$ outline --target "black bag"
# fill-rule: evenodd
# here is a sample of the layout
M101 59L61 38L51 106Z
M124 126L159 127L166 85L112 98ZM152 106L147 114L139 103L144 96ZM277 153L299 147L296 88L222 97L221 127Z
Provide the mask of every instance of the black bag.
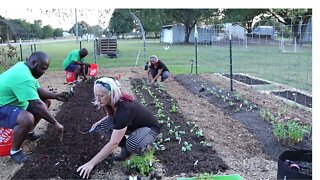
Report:
M311 163L312 165L312 151L308 150L291 150L289 151L285 151L279 156L278 163L277 179L280 180L299 179L299 180L304 179L312 179L312 175L304 173L302 173L302 169L310 170L310 174L312 170ZM295 162L306 162L306 164L310 164L310 166L306 166L305 164L300 164Z

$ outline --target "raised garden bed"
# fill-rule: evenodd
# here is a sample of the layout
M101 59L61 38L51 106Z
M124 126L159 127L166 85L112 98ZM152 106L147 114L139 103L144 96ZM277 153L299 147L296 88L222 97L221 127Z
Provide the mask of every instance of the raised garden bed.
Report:
M301 105L306 106L310 108L312 108L312 97L309 96L296 91L292 91L286 90L287 91L282 91L272 92L272 94L273 94L280 97L290 100Z
M258 79L252 78L251 77L239 74L233 74L232 77L233 75L233 80L239 81L246 84L251 85L263 85L270 84L269 82L263 81ZM230 78L230 74L223 74L223 76Z
M245 97L241 97L240 95L230 91L221 89L213 83L208 81L197 75L176 75L175 80L181 84L185 89L201 98L205 99L210 103L214 105L226 114L241 122L256 138L260 143L261 148L265 154L269 155L270 158L276 161L281 153L288 148L280 143L274 135L272 131L272 126L269 122L264 121L260 114L260 107L247 100ZM312 149L312 142L308 137L304 137L303 141L297 144L295 144L293 148L302 149Z
M29 157L30 161L25 163L20 170L15 173L12 179L21 179L22 177L28 179L81 179L75 169L89 160L107 143L107 139L103 138L99 133L83 135L80 131L84 131L89 129L93 123L103 117L103 113L97 109L92 105L93 95L93 81L76 85L74 97L62 105L56 117L65 127L63 142L60 142L59 138L50 124L48 130L38 142L37 146L32 152ZM204 137L194 123L190 122L187 118L177 111L173 111L173 106L176 102L162 89L157 86L149 86L149 88L144 88L142 80L133 80L132 84L135 90L140 92L137 95L139 100L144 100L144 104L155 114L160 114L156 106L159 102L163 104L163 116L157 118L163 121L161 130L162 134L162 140L167 139L161 143L165 148L165 150L159 150L155 152L156 157L164 167L165 176L174 176L182 173L191 176L196 173L212 172L213 173L224 172L228 167L218 155L211 145L207 143ZM115 166L112 157L108 157L104 162L99 163L95 170L104 172L109 171ZM153 92L158 99L157 103L150 96L149 91ZM180 133L181 140L176 139L176 133L171 133L170 129ZM126 173L125 169L121 168L120 172ZM103 175L99 178L105 178Z

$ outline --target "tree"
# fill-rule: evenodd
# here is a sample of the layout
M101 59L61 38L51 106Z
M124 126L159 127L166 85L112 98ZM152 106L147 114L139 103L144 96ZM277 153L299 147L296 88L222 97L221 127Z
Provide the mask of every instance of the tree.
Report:
M254 19L268 12L268 9L223 9L221 13L224 17L223 18L224 22L237 22L240 23L238 24L247 28L248 33L251 33L253 29L253 25Z
M159 32L160 34L161 26L168 24L166 23L169 23L173 21L165 14L165 10L163 9L132 9L131 12L135 14L139 19L142 24L147 36L148 31L149 32L154 32L155 34L156 37Z
M91 28L89 24L84 21L80 21L79 23L78 21L78 35L81 36L85 35L86 34L90 34L91 32ZM76 33L76 22L69 31L71 33L75 33L76 35L75 31Z
M110 29L108 30L114 33L119 37L120 34L128 33L132 31L135 26L132 15L130 14L130 10L126 9L115 9L110 20L108 28Z
M298 45L299 44L303 43L300 40L302 39L301 36L306 29L308 21L312 18L312 9L269 9L269 11L268 12L274 17L282 24L292 26L293 31L292 32L292 37L297 40Z
M63 29L59 28L55 28L57 29L54 29L53 34L54 37L62 37L63 35Z
M42 27L42 21L40 20L34 20L34 23L30 25L30 33L33 38L38 38L42 37L42 32L43 34L42 30L41 25Z
M184 24L185 28L185 43L189 43L189 38L191 31L194 27L197 22L202 22L208 19L218 15L218 9L167 9L164 11L167 16L172 18L172 23L180 23Z
M97 37L101 37L103 33L104 29L99 25L94 25L96 26L91 26L91 28L92 34L93 34Z
M53 37L53 32L54 32L53 28L49 25L47 25L43 27L43 34L42 38L44 39L49 37Z

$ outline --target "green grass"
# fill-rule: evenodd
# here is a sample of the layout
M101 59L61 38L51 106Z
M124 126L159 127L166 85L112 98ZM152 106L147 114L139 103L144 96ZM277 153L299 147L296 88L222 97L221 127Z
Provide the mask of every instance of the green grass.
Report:
M245 73L257 77L284 84L303 90L311 92L312 86L312 47L299 47L297 53L281 53L277 44L273 46L267 45L251 45L247 47L234 45L232 53L233 65L233 73ZM165 62L169 69L174 74L185 74L190 73L191 69L190 60L195 58L195 46L191 44L189 45L169 45L169 49L165 50L164 45L160 43L158 39L154 40L148 40L146 43L146 60L152 53L156 55ZM223 46L209 46L198 45L198 73L230 73L229 47L228 44ZM140 54L137 66L143 70L144 62L144 48L141 40L118 40L118 48L119 58L107 58L103 56L97 56L97 61L99 68L114 67L134 67L137 59L137 55L140 48ZM62 70L62 62L66 55L73 49L79 49L79 45L74 41L62 42L41 43L37 44L37 50L46 52L51 57L50 71ZM94 62L93 45L92 41L87 42L83 40L82 47L86 47L89 51L86 62ZM30 44L23 46L23 59L30 55L31 51ZM0 66L0 72L4 70ZM194 66L193 72L195 72L195 61ZM19 48L18 49L18 55L20 55Z

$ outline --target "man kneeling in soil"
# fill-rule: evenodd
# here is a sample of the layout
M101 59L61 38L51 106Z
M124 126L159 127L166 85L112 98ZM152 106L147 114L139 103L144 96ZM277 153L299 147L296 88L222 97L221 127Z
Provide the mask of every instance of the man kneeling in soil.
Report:
M88 162L77 169L77 170L83 178L88 178L90 173L94 167L112 153L117 146L121 146L121 151L119 156L115 156L113 160L122 161L129 157L132 153L141 154L150 149L159 132L159 124L151 112L144 106L127 94L121 92L119 83L117 83L113 78L101 78L96 80L94 84L95 104L100 108L107 112L107 116L103 118L92 126L92 131L103 130L108 134L112 134L110 140L97 155L96 155ZM125 135L129 135L127 139Z
M24 140L36 140L41 137L33 131L35 127L42 117L43 118L54 126L55 129L62 135L64 128L48 111L51 101L48 99L55 99L61 101L66 101L64 93L53 93L42 88L41 88L37 79L43 75L48 68L50 63L49 58L44 52L34 52L26 62L19 62L9 69L1 74L0 75L0 127L13 129L12 144L10 155L12 159L18 163L26 161L27 159L26 155L21 151L21 146Z

